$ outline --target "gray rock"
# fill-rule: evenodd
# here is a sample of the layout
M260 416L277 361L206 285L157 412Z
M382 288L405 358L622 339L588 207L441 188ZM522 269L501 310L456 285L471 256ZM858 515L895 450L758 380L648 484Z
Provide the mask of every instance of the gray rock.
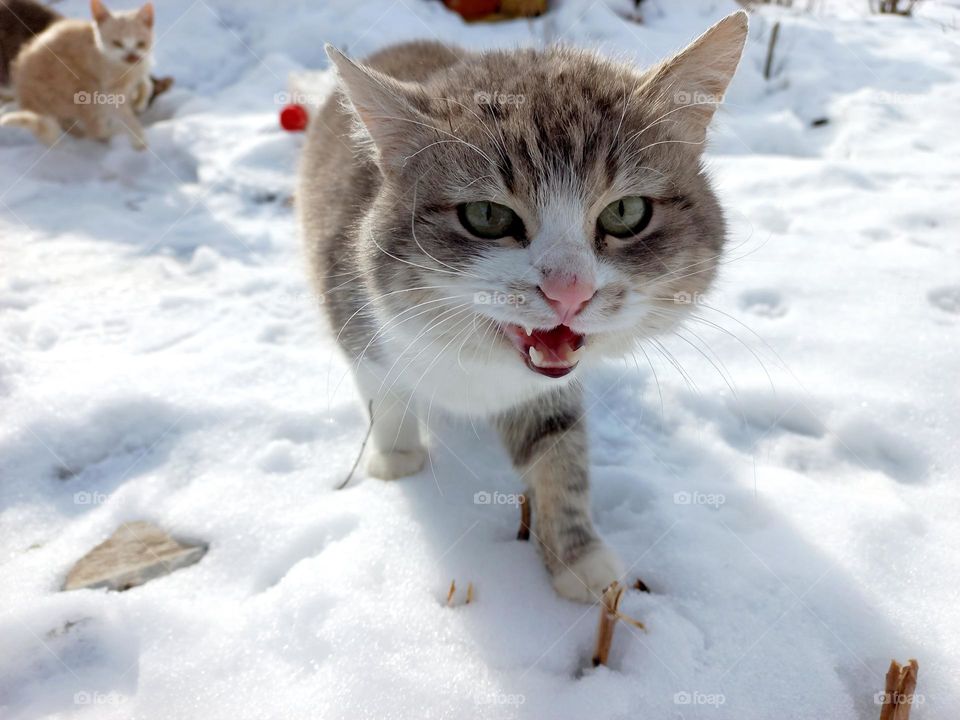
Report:
M173 538L160 528L148 522L139 521L122 524L110 537L79 560L69 572L62 589L69 590L84 588L105 588L118 591L126 590L198 562L207 551L207 544L181 542Z

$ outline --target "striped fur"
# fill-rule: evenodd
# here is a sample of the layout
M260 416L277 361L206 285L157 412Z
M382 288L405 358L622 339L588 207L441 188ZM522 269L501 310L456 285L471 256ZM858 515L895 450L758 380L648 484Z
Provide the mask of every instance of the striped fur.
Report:
M735 69L746 36L746 15L739 12L722 21L673 59L644 72L585 51L555 48L473 53L435 43L411 43L388 48L359 64L328 48L340 77L340 89L311 123L301 165L298 207L316 288L337 339L353 365L363 402L373 409L369 473L388 479L418 472L426 458L416 417L433 406L461 415L494 418L515 465L534 495L534 533L559 594L590 603L621 573L620 563L599 537L590 518L587 440L577 377L592 364L630 351L637 342L670 328L688 309L674 302L679 294L692 298L709 287L726 237L723 215L700 162L706 127ZM552 378L530 371L502 330L507 326L554 328L559 321L537 285L553 271L594 277L597 293L568 326L587 338L580 365L566 377ZM458 220L457 205L481 199L510 206L525 229L494 241L467 234ZM647 197L654 208L649 227L625 241L601 234L596 219L603 206L629 194ZM481 295L524 299L500 304L478 302Z

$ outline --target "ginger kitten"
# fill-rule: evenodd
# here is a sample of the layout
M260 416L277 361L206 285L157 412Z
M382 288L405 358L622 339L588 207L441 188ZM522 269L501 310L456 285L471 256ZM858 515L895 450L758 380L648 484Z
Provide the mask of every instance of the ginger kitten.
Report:
M339 72L340 89L310 125L301 168L298 205L314 279L339 343L351 361L364 404L373 403L368 473L384 479L418 473L426 459L419 421L433 404L456 414L492 418L533 499L533 529L557 592L576 601L593 602L624 569L598 535L589 515L587 442L580 375L592 364L627 353L641 340L671 327L690 307L676 301L705 291L713 278L725 237L724 217L700 162L706 129L737 66L747 34L747 15L741 11L727 17L674 57L646 71L570 48L470 52L427 42L398 45L379 52L360 64L328 45L327 53Z
M127 134L133 147L140 150L146 147L145 132L137 116L149 102L152 92L149 70L149 56L153 41L154 8L150 1L137 10L112 14L100 0L91 0L92 21L64 20L54 23L21 50L13 64L12 78L19 110L0 117L0 125L29 128L44 144L51 145L65 132L104 141L118 133Z

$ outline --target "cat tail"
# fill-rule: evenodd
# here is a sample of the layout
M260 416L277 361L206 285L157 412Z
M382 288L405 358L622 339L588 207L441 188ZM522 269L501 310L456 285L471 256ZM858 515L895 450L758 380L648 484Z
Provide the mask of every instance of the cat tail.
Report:
M0 115L0 126L18 127L28 129L42 142L49 147L55 144L62 134L62 130L58 121L53 117L25 110L19 110Z

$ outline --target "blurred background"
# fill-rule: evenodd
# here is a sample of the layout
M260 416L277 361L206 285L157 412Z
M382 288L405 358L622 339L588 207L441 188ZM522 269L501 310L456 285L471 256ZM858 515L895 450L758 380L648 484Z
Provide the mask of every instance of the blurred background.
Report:
M13 128L0 135L0 718L443 718L878 718L889 660L921 662L913 720L950 718L960 704L957 595L960 290L959 4L940 0L749 3L751 32L742 64L712 127L705 163L729 216L730 238L719 281L687 327L586 379L597 528L652 592L628 594L621 608L648 628L618 627L608 667L591 667L597 612L556 598L531 544L516 543L517 508L475 499L482 492L518 493L521 485L488 428L432 415L431 465L417 477L385 484L358 475L340 492L363 439L367 421L309 290L295 218L295 172L304 134L291 129L331 92L325 41L358 58L398 41L426 38L477 49L568 43L645 67L674 52L740 4L724 0L324 0L158 0L154 73L175 79L144 116L150 150L136 154L123 137L104 145L67 138L49 150ZM62 590L81 557L133 522L148 523L175 562L158 563L159 577L102 588ZM470 606L445 604L451 579L477 593ZM65 0L54 7L67 16L89 17L85 2Z

